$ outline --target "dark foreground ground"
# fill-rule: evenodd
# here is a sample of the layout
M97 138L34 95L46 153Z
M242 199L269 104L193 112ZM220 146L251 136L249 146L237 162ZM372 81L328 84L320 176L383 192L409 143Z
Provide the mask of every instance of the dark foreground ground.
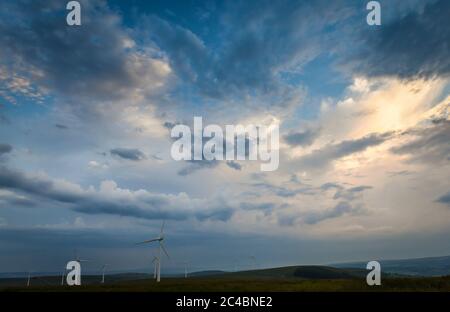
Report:
M423 277L400 275L396 273L382 273L382 286L367 286L366 281L367 270L355 268L337 268L326 266L290 266L284 267L235 272L207 271L193 273L187 278L163 276L160 283L156 283L152 275L139 273L131 274L113 274L105 276L105 284L101 284L101 275L82 275L82 286L61 286L61 276L32 276L30 286L26 288L27 280L26 276L19 278L0 279L0 291L28 291L63 292L70 291L99 292L269 292L336 292L411 291L442 292L450 292L450 275L439 277Z
M364 279L322 279L318 280L296 279L247 279L227 277L215 278L216 277L200 278L168 278L164 279L159 283L148 279L128 281L119 281L109 284L94 284L71 287L67 286L46 285L25 287L23 286L12 286L0 285L0 291L10 291L17 292L28 291L51 292L81 291L82 292L222 292L226 291L235 292L301 292L305 291L312 292L327 292L336 291L340 292L369 291L405 291L450 292L450 276L445 277L413 278L383 278L381 286L368 287Z

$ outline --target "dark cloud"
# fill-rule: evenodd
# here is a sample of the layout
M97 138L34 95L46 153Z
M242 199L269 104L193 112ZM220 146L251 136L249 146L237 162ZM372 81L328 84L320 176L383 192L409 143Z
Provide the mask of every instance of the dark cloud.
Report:
M289 181L290 182L296 184L301 184L301 182L297 175L295 174L291 174Z
M240 171L242 169L242 165L237 162L233 161L226 161L226 165L233 169Z
M326 166L331 162L340 158L359 152L366 150L367 148L381 144L391 138L393 134L391 131L386 133L374 133L358 139L352 140L346 140L338 143L325 145L323 148L317 149L295 161L296 165L306 169L310 169Z
M166 129L171 130L175 125L176 127L177 123L167 121L163 123L163 125Z
M319 187L323 190L335 189L339 189L338 190L343 188L342 186L336 183L330 182L328 182L323 184Z
M138 149L122 148L115 148L110 150L111 155L121 157L119 158L135 161L139 161L147 158L146 157L145 154Z
M195 134L191 133L191 160L186 160L187 166L186 166L178 171L178 175L185 176L191 174L198 171L202 169L210 169L215 168L224 162L229 167L236 170L241 170L242 166L238 162L232 161L223 161L214 159L210 160L205 159L203 153L201 154L202 159L198 160L194 160L194 135ZM248 159L249 155L250 147L251 140L246 136L244 139L244 150L242 156ZM234 152L234 156L236 160L238 154L237 141L237 137L235 134L233 143ZM225 138L221 138L223 139L223 143L222 148L224 158L227 151L227 142ZM203 136L202 141L202 151L204 150L204 146L212 138ZM166 122L165 125L167 128L171 129L175 124ZM176 138L172 138L172 140L176 140Z
M364 74L375 76L389 75L407 79L420 77L427 78L438 76L448 76L450 72L450 27L448 27L450 10L450 2L446 0L439 0L427 4L422 11L413 11L379 27L374 27L369 30L365 29L363 34L366 39L364 44L366 48L353 62L354 69Z
M423 162L435 164L438 163L448 163L448 156L450 153L450 121L442 119L440 120L436 120L429 127L423 128L419 128L419 127L408 130L402 135L412 136L412 138L406 143L400 146L395 147L391 149L392 153L403 155L410 155L409 161L416 162Z
M61 188L57 188L52 180L46 178L35 176L37 177L29 177L18 171L11 170L3 166L4 167L0 167L0 188L4 188L13 190L17 190L25 193L42 197L48 197L61 202L69 203L74 201L79 197L73 192L68 192Z
M11 152L13 148L12 147L10 144L0 143L0 156L3 156L1 155L9 153Z
M310 225L314 225L329 219L333 219L341 217L345 215L350 216L360 215L366 213L365 210L361 204L353 204L349 202L345 201L340 201L334 206L330 208L324 210L318 211L310 211L298 213L287 213L283 212L278 214L278 223L281 225L293 226L299 222Z
M301 217L302 221L307 224L313 225L328 219L338 218L346 214L353 215L360 214L362 210L359 205L354 206L347 202L342 201L332 208L319 212L310 212L305 215Z
M55 124L55 127L58 129L65 130L69 129L66 125L60 124Z
M261 203L257 203L243 202L240 204L240 208L244 210L253 211L259 211L263 212L266 216L270 215L277 206L275 203L267 202Z
M363 186L358 186L347 189L341 189L337 190L333 198L334 199L344 199L348 201L352 201L360 197L365 190L373 189L371 188L373 187L369 186L361 185Z
M18 196L14 194L7 193L5 194L1 194L0 197L0 203L1 203L15 207L19 206L24 207L30 207L35 206L35 202L23 196Z
M360 186L353 187L348 189L349 192L354 193L358 193L368 189L373 189L371 188L373 187L369 186L362 185Z
M448 193L442 196L437 199L437 202L444 204L450 207L450 192L448 192Z
M343 199L347 201L352 201L360 198L362 194L365 190L372 189L372 187L370 186L363 185L347 188L342 185L338 184L339 183L327 182L329 183L322 184L320 187L321 190L326 191L331 189L332 190L336 190L334 194L333 199L337 200L338 199Z
M189 160L185 162L189 164L188 165L178 171L178 175L182 176L186 176L202 169L210 169L215 168L219 165L219 161L215 160Z
M192 83L202 94L215 98L220 98L247 93L277 94L286 90L278 75L284 71L296 70L321 53L321 45L330 43L328 39L334 25L347 17L349 8L340 1L317 1L313 3L286 1L260 1L256 7L252 2L227 3L219 18L222 29L219 45L210 45L188 29L170 23L155 16L148 16L144 19L142 28L149 32L148 36L166 53L172 67L183 82Z
M252 184L253 187L261 188L276 195L280 197L292 197L300 194L307 195L314 195L330 190L334 191L333 199L339 199L348 201L352 201L361 198L362 193L367 190L372 189L372 187L367 185L362 185L351 187L347 187L343 185L336 183L331 182L325 183L318 187L312 186L308 184L303 183L297 180L294 180L294 184L300 186L295 188L276 185L266 182L260 182Z
M318 136L320 131L316 130L304 130L306 131L298 132L291 132L283 136L284 139L289 145L294 146L307 146L311 145Z
M66 2L55 0L46 1L42 0L30 1L19 0L19 1L0 1L0 11L5 13L0 20L0 66L6 66L11 72L10 76L16 76L30 81L33 87L39 90L48 90L51 94L65 96L61 105L69 103L74 110L87 118L97 111L110 109L115 101L129 97L134 92L150 92L163 75L160 69L160 63L142 47L133 46L131 35L122 25L121 17L108 8L106 1L93 1L81 0L82 12L82 27L69 27L66 23ZM106 100L105 107L96 106L93 102ZM31 95L30 91L23 95Z
M141 28L150 32L150 38L155 41L162 50L168 54L172 66L177 70L177 74L182 78L191 81L195 80L198 75L203 75L207 67L210 60L207 50L202 41L193 33L189 30L172 24L156 16L148 16L143 19L144 26Z
M59 180L54 180L45 176L33 176L9 169L5 167L0 167L0 189L8 189L12 191L34 196L36 201L47 200L66 205L76 211L88 214L109 214L147 219L165 219L184 220L190 218L195 218L199 220L212 219L225 221L230 218L233 210L225 201L218 198L207 200L190 198L185 192L177 195L154 193L141 189L136 191L119 189L113 181L104 181L98 191L91 189L84 190L79 185Z
M299 194L309 195L313 195L317 193L317 191L312 187L308 185L299 183L302 186L295 188L290 188L282 186L275 185L267 182L258 182L260 183L255 183L251 186L256 187L264 189L280 197L286 197L284 198L293 197Z

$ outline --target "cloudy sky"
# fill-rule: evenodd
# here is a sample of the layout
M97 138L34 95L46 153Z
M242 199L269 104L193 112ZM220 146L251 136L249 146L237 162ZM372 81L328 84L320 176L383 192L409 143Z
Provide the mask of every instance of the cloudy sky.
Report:
M135 242L154 237L166 219L166 246L173 259L162 264L175 272L188 259L194 270L243 268L296 264L309 264L444 255L450 255L450 29L448 22L450 2L445 0L381 1L382 26L369 26L366 22L366 1L81 1L83 25L71 27L66 24L66 1L0 1L0 271L58 271L77 252L91 261L85 270L96 270L105 262L114 270L151 269L152 246L134 246ZM280 165L277 171L261 172L257 161L172 161L170 129L178 123L191 125L194 116L202 116L205 124L280 124Z

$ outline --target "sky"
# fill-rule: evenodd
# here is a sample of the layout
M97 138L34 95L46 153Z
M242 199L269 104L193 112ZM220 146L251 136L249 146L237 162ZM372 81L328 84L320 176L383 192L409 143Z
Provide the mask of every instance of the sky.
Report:
M230 270L289 265L450 255L450 86L450 1L441 0L381 1L381 25L367 25L367 1L81 1L81 26L66 25L66 0L24 1L0 1L0 220L0 272L59 271L77 253L90 261L83 270L97 271L107 262L111 270L151 270L155 247L134 244L157 236L165 219L165 243L171 259L164 259L162 272L184 271L184 261L189 261L191 270L223 269ZM171 156L171 129L178 124L192 125L194 116L201 116L205 124L280 124L279 169L263 173L257 161L174 161Z

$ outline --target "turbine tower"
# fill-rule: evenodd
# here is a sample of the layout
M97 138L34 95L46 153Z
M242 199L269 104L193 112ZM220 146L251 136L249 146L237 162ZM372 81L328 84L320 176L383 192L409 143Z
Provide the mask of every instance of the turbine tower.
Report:
M188 276L188 266L189 262L187 261L185 261L183 262L184 266L184 277L187 278Z
M27 287L31 286L30 285L31 276L31 272L29 270L28 274L27 283Z
M152 263L154 263L154 276L153 276L155 280L157 277L157 273L159 260L157 256L154 256L152 260Z
M256 257L254 255L250 255L249 257L253 263L255 267L254 269L259 269L259 266L256 260Z
M170 259L169 255L166 250L163 243L164 239L164 229L165 221L163 221L160 232L160 235L156 238L137 243L138 244L145 244L153 242L157 242L159 243L158 256L153 259L152 263L155 259L156 258L157 270L156 274L157 282L160 282L161 272L161 252L162 250L169 259Z
M62 287L64 284L64 279L66 270L66 266L65 265L62 272L61 285Z
M101 283L104 284L105 282L105 274L106 266L107 268L108 264L103 264L102 269L102 279Z

